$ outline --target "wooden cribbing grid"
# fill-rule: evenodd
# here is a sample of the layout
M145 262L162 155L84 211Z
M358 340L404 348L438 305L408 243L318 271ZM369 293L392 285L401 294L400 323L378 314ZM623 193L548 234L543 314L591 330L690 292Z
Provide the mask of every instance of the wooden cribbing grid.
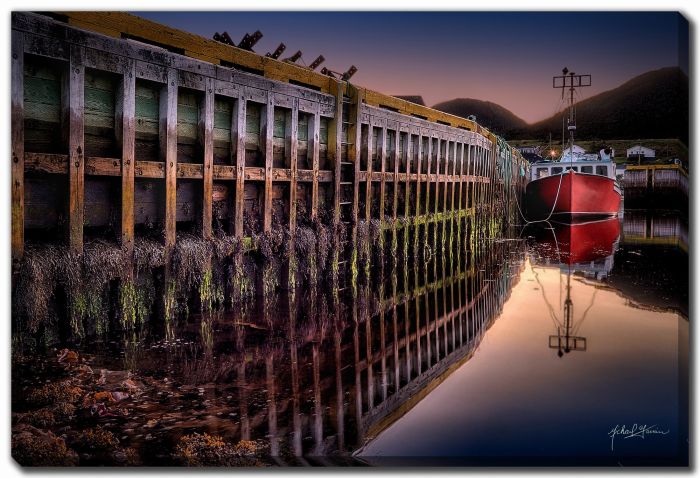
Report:
M488 200L497 183L503 184L494 167L497 137L474 122L351 85L301 67L209 40L123 13L82 12L46 14L12 13L12 255L15 262L21 259L27 232L61 227L72 251L81 252L86 229L111 223L111 212L116 211L116 238L126 252L132 251L139 226L153 222L162 225L166 250L172 250L181 224L196 223L203 238L211 237L213 218L226 221L228 232L238 237L271 229L279 217L292 232L303 212L312 220L357 224L359 220L414 218L469 209ZM525 163L514 150L512 171ZM520 192L524 183L516 178L509 187ZM115 189L117 199L105 192Z

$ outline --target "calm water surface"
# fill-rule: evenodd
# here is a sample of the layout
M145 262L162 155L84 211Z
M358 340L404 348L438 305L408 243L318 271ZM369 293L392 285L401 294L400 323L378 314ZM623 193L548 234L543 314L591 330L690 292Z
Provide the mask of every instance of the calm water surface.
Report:
M435 458L462 456L475 463L599 464L681 463L687 455L687 406L688 342L687 285L688 263L683 225L677 218L630 213L623 219L574 226L554 225L554 230L526 230L523 234L535 236L528 246L523 268L517 273L519 278L497 320L484 336L473 358L456 370L428 396L365 445L358 454L372 464L390 464L418 460L440 462ZM614 434L615 427L631 429L637 424L637 432ZM650 432L638 432L646 424Z
M575 225L556 224L512 230L506 238L482 240L477 248L456 240L452 252L423 254L421 261L373 270L370 282L362 282L349 300L335 300L324 292L291 294L213 317L191 316L176 327L174 340L152 336L132 337L83 350L108 383L128 370L138 389L129 399L111 406L129 408L128 413L100 418L100 425L115 432L122 445L139 449L143 464L169 464L170 454L181 435L194 432L214 433L228 440L263 439L279 464L499 464L678 464L687 463L688 293L687 225L679 216L627 211L623 218Z

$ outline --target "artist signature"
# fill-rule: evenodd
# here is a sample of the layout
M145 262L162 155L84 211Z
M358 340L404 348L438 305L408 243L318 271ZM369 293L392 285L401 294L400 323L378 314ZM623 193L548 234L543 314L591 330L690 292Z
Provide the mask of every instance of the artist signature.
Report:
M611 450L614 450L615 437L620 436L625 439L636 438L646 439L644 438L648 435L665 435L669 434L670 430L658 430L657 425L635 424L630 427L623 425L615 425L608 434L611 440Z

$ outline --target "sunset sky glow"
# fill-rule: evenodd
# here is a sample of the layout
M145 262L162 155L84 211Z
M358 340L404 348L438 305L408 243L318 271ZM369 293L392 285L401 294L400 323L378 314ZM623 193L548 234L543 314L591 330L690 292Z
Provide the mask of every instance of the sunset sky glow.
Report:
M326 59L324 66L336 71L345 71L352 63L360 69L351 82L388 94L397 95L422 95L428 105L460 97L474 98L498 103L530 123L545 118L560 110L561 104L557 91L553 90L551 77L560 73L564 66L578 73L592 74L593 85L580 93L584 98L618 86L636 75L666 66L679 66L688 73L688 35L684 17L672 12L574 12L570 13L482 12L133 12L140 16L209 38L216 32L227 31L236 42L246 33L259 29L264 36L254 49L262 56L283 41L287 46L283 58L300 49L307 65L321 53Z

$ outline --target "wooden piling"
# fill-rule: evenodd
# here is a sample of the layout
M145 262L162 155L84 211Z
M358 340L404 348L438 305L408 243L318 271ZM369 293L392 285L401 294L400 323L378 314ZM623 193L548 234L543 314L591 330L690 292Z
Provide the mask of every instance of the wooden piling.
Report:
M136 78L135 63L132 59L125 63L125 68L118 91L117 100L116 122L117 130L117 139L121 139L121 223L120 238L122 249L129 258L133 256L134 240L134 173L136 160L135 155L135 90ZM128 266L126 270L131 271L132 267Z
M167 71L167 83L162 87L160 97L159 136L160 142L160 159L164 162L165 176L165 229L164 233L166 256L166 265L169 261L169 257L175 245L176 237L177 163L177 106L178 86L177 71L170 67Z
M12 224L11 229L11 245L13 268L16 268L24 253L24 173L25 169L24 152L24 41L22 33L13 30L11 40L11 141L12 155L11 178L12 182L11 207Z
M85 79L84 50L77 46L72 46L70 50L70 59L67 88L68 94L67 98L68 104L63 106L68 110L68 169L69 175L68 240L71 251L82 254L83 246L84 200L84 152L85 148L84 141L84 87Z

